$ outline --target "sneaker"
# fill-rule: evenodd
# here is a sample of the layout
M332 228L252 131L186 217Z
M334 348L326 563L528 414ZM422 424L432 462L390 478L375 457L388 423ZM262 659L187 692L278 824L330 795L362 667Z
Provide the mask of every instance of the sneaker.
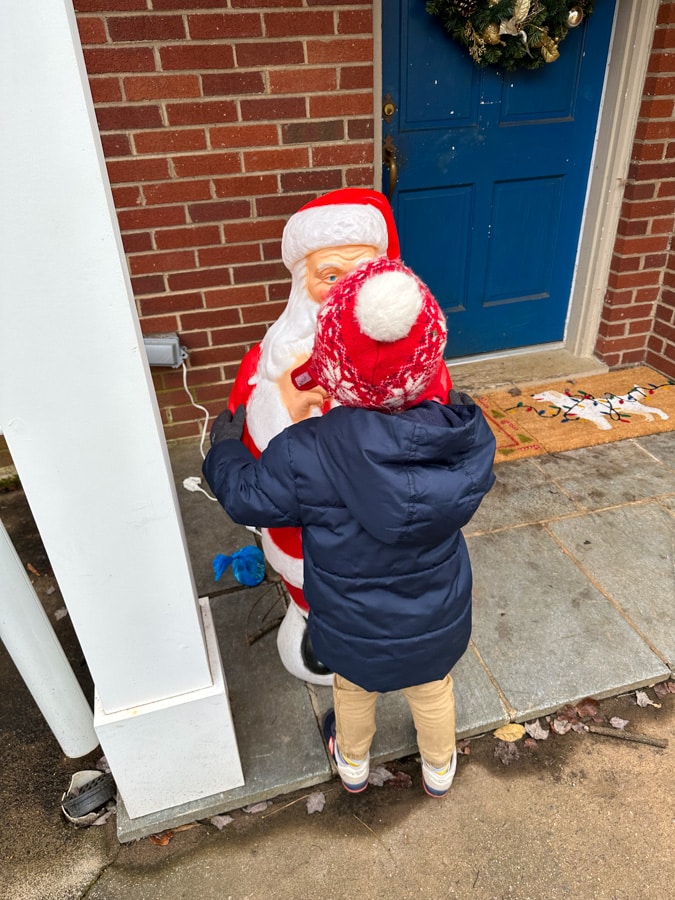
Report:
M427 763L422 756L421 758L422 766L422 773L424 790L430 796L437 798L443 798L448 792L453 780L456 768L457 758L457 752L455 748L450 762L446 766L439 768L433 766Z
M358 793L364 790L368 786L369 766L369 756L362 760L352 760L342 755L339 750L336 739L336 722L334 710L330 709L325 715L322 728L324 737L329 751L336 765L344 787L349 793Z

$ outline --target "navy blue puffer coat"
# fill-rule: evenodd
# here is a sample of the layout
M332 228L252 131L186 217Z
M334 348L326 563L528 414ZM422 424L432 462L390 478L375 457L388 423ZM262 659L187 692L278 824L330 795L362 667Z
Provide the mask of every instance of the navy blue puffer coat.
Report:
M326 666L367 690L384 692L443 678L465 651L471 632L471 567L461 528L466 525L493 483L494 438L480 410L476 405L445 405L429 401L396 415L339 406L322 417L305 420L276 436L257 462L240 441L224 440L210 449L203 467L205 478L234 522L262 527L302 526L305 595L310 606L309 627L315 654Z

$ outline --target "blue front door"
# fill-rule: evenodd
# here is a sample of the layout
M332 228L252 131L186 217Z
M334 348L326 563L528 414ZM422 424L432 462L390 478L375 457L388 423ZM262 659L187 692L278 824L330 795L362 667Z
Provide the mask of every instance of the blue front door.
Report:
M424 279L449 317L448 357L458 357L563 340L615 6L614 0L596 0L595 12L564 38L558 60L539 69L511 73L477 67L465 50L444 32L439 18L426 13L424 0L387 0L383 5L383 101L391 104L382 123L385 145L394 148L398 180L392 185L389 170L383 169L383 191L393 187L391 199L399 230L402 259Z

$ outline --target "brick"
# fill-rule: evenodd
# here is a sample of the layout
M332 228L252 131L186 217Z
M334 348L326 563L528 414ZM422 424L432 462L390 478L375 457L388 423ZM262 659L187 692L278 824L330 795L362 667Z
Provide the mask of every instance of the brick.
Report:
M261 15L256 13L229 13L188 15L188 26L191 39L217 40L247 37L261 37L263 33Z
M191 43L187 45L177 45L162 47L159 50L160 57L163 70L191 70L200 71L206 69L223 69L234 68L234 54L231 46L224 44L203 44Z
M170 154L180 152L203 150L207 148L206 133L204 129L163 129L158 131L136 132L132 135L135 149L138 154Z
M129 230L164 227L174 225L186 225L186 215L184 206L150 206L118 211L118 220L122 230Z
M259 94L265 93L265 85L263 73L258 71L246 72L234 72L207 74L202 75L202 91L204 96L225 96L230 97L234 95Z
M612 271L620 273L625 272L636 272L641 270L643 258L642 256L617 256L615 255L612 261L611 267Z
M282 124L281 129L282 143L287 144L329 142L342 141L344 137L344 122L340 119L320 121L307 121Z
M112 191L116 210L127 208L134 208L142 203L142 196L139 186L113 186Z
M656 234L671 233L675 225L675 217L670 216L659 218L650 219L649 230L649 234Z
M631 201L650 198L654 196L655 192L655 185L651 184L637 183L628 182L625 187L624 192L624 207L622 210L622 217L630 218L630 205L627 206L625 201Z
M208 177L226 174L234 174L241 171L241 161L238 153L232 153L205 152L201 154L172 157L172 162L177 178L192 177L203 175Z
M653 313L653 304L649 303L645 303L622 306L616 306L613 304L606 306L603 312L603 317L606 321L613 322L623 321L641 318L651 317Z
M340 10L338 13L338 33L347 35L366 34L372 34L373 30L373 23L372 8L360 10Z
M222 100L220 101L210 101L175 103L167 103L166 109L168 124L172 126L201 124L208 125L218 124L237 120L237 111L235 102Z
M276 192L279 186L277 174L259 175L255 174L246 176L234 177L214 180L214 188L216 196L220 198L247 197L254 197Z
M198 75L154 75L152 76L136 76L123 79L125 94L126 98L131 101L155 99L201 97L200 81Z
M115 77L89 77L89 83L94 103L102 103L113 102L122 100L122 90L120 78Z
M266 289L269 302L279 301L282 300L287 303L290 293L290 281L288 275L284 281L267 283L265 287Z
M338 93L331 99L330 110L331 116L357 116L361 115L371 117L373 113L373 98L371 92L353 93ZM319 96L309 96L309 115L311 119L319 118L325 114L326 110L325 99Z
M675 76L648 76L645 80L644 91L644 95L659 96L669 96L675 94Z
M262 244L262 257L264 261L273 261L278 260L281 256L281 241L275 241L273 242L266 242Z
M141 41L148 42L165 41L175 39L183 39L187 36L182 16L175 15L171 16L159 15L154 11L152 14L120 17L109 16L107 20L109 33L113 42L124 42Z
M101 11L105 12L116 11L122 11L147 10L147 0L75 0L74 7L77 13L94 12Z
M256 220L235 223L225 222L223 228L225 240L228 244L243 243L273 239L280 240L283 229L286 223L286 219L254 219Z
M156 231L154 236L156 247L160 250L165 249L207 246L220 243L221 238L220 229L217 225L198 226L194 225L186 228L162 229Z
M218 347L196 350L191 355L191 361L194 366L214 365L219 365L229 362L234 363L238 367L244 355L250 347L238 344L227 348L223 347Z
M656 268L661 269L665 266L667 259L667 255L665 252L660 254L651 254L643 257L643 269L652 269Z
M652 199L648 201L634 202L631 208L631 217L637 219L645 219L657 216L670 216L675 215L675 195L674 197L665 199Z
M611 288L624 289L632 287L640 287L654 284L655 276L652 271L635 273L615 273L610 271L608 278L608 286Z
M602 323L602 333L605 338L612 339L619 337L624 337L626 334L626 323L616 323L612 324Z
M276 216L281 216L288 217L298 211L299 208L317 196L314 192L299 194L287 194L255 199L255 211L256 215L261 217Z
M190 181L186 180L173 180L155 184L143 185L143 195L147 204L165 204L210 199L211 193L210 182L203 180Z
M281 191L294 193L307 191L319 194L341 187L341 172L335 168L323 170L307 170L289 173L281 175Z
M658 186L658 198L669 196L667 197L675 197L675 180L670 181L665 181L661 182Z
M191 250L181 250L183 251L156 252L130 257L129 262L130 271L134 275L139 275L155 273L162 273L192 269L196 266L195 252Z
M372 89L374 81L374 73L372 65L346 66L341 67L339 84L340 90Z
M231 284L230 268L225 267L213 269L203 269L186 272L174 273L167 276L169 290L174 291L192 290L205 287L210 287Z
M166 288L163 276L159 275L146 275L146 276L131 277L131 282L134 293L136 297L146 294L158 294L166 291ZM172 331L176 330L175 323L173 327L165 328L149 328L149 330Z
M345 169L344 177L345 186L350 187L368 187L372 189L374 178L373 166L364 166Z
M328 41L307 41L307 61L308 65L326 63L372 62L373 56L373 42L371 38L355 39L335 39Z
M143 316L149 316L171 312L181 312L187 310L192 310L201 308L203 304L202 296L199 292L179 294L177 293L144 298L140 302L141 312Z
M132 253L147 251L152 249L152 240L151 235L147 232L128 232L121 235L124 249L127 254Z
M675 4L672 2L665 2L660 5L658 14L657 23L659 25L675 24Z
M241 312L244 323L251 323L256 322L271 323L277 320L286 307L286 301L278 302L266 302L256 306L252 306L242 307Z
M281 98L275 97L274 98L244 99L239 101L242 122L255 121L260 122L266 120L274 122L284 119L299 119L306 116L306 102L304 97L297 97Z
M630 237L618 236L616 240L614 249L616 253L624 255L647 253L652 253L666 250L668 246L668 236L658 235L653 236L637 237Z
M307 148L298 147L264 150L243 151L244 172L254 172L306 168L309 164L309 153Z
M162 157L144 158L137 157L131 159L107 161L107 167L110 180L115 183L146 181L156 181L169 178L168 160Z
M257 262L261 260L260 246L256 244L236 244L234 245L222 245L198 250L198 257L199 265L205 267L212 267Z
M656 51L651 54L648 66L648 71L650 74L657 73L671 73L675 72L675 52L667 51Z
M668 119L656 119L652 120L640 120L636 128L635 136L638 141L643 141L666 140L675 136L675 122Z
M372 119L357 119L348 121L348 128L347 135L350 140L359 140L372 139L374 135L374 124Z
M149 72L155 70L155 62L153 50L148 47L121 48L117 47L105 48L87 48L83 50L87 72L91 74L98 74L128 72Z
M647 119L669 118L672 116L674 103L672 98L665 99L657 97L648 96L643 98L639 114L640 118Z
M248 285L243 287L227 287L204 291L205 305L210 308L226 309L233 309L241 321L240 310L236 309L241 304L263 304L266 300L265 289L263 285Z
M120 134L105 134L101 135L102 146L106 158L131 155L131 148L129 138L125 132Z
M161 127L163 123L159 106L151 105L135 106L127 104L119 106L99 106L95 111L100 131L129 130L139 128L154 128Z
M179 10L184 11L187 6L190 9L219 9L223 7L223 0L189 0L189 4L184 0L153 0L152 7L156 10Z
M240 43L235 45L236 59L236 66L242 68L256 68L270 66L278 66L299 65L305 63L305 55L303 42L273 41L268 40L263 43L258 42ZM227 66L220 66L221 69Z
M230 4L231 8L257 8L263 5L267 8L298 8L304 6L303 0L264 0L264 4L260 4L260 0L230 0ZM327 2L321 5L329 5Z
M77 25L81 43L84 45L89 44L103 44L107 42L107 37L104 20L97 17L86 17L82 16L77 19Z
M261 282L288 278L288 272L282 262L280 261L274 263L270 263L258 264L250 266L240 266L235 269L233 273L233 280L235 284L241 284Z
M282 13L265 12L264 19L266 36L270 38L298 36L299 37L323 35L332 37L335 33L335 20L332 11L306 11L296 12L290 15L286 12Z
M653 322L651 318L647 319L641 319L632 321L627 324L627 335L634 335L638 334L645 335L651 334Z
M211 145L214 149L222 148L261 147L275 146L278 142L278 130L276 124L246 125L237 123L232 125L213 127L209 128L209 137Z
M632 160L637 162L646 161L658 161L664 159L665 155L666 146L665 142L659 142L647 143L636 141L633 146L632 153Z
M326 166L338 166L350 164L362 165L373 161L373 147L371 142L358 143L353 141L347 144L330 147L312 147L312 164L319 167Z
M188 211L192 222L224 221L238 219L248 219L251 214L251 207L248 201L239 200L235 201L216 201L208 203L192 204L188 206Z
M205 329L213 329L222 328L226 325L230 324L234 327L240 327L239 317L236 310L222 310L211 309L195 312L184 313L181 317L181 328L186 331L191 331Z
M673 177L673 162L668 161L654 163L646 162L642 163L636 162L631 163L629 170L629 178L641 181L658 181Z
M273 70L269 72L270 94L302 94L337 91L337 73L335 68L316 68L305 66L284 70Z
M211 335L212 340L215 345L229 344L233 340L255 343L259 342L264 336L267 330L265 324L261 323L245 326L239 325L232 328L228 328L212 330Z

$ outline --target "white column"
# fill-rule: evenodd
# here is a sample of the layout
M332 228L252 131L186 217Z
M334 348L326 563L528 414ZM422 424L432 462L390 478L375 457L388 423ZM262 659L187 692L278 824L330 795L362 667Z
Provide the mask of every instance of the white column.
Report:
M220 661L206 640L204 618L198 604L163 433L134 304L70 0L6 0L0 32L0 107L3 111L0 182L0 422L96 686L97 703L96 728L129 813L133 818L243 784ZM163 774L156 775L146 752L155 720L160 735L171 734ZM193 715L189 737L181 731L187 706L201 707L204 696L209 696L211 722ZM201 768L193 787L185 773ZM175 710L175 730L167 721Z
M93 727L93 713L87 702L39 599L36 594L4 527L0 521L0 639L3 643L66 756L81 757L94 750L99 742Z

